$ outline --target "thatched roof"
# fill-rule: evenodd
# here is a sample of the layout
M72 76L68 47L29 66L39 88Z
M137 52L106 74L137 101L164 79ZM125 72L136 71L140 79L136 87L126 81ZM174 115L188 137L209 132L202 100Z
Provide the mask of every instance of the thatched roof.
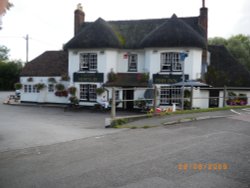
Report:
M156 19L138 20L116 21L105 21L100 18L94 22L86 22L82 24L81 30L78 35L74 36L65 46L65 49L84 48L114 48L133 49L144 48L143 44L142 42L146 40L147 37L149 41L149 34L155 31L153 38L156 37L158 40L153 42L154 46L158 46L157 41L158 41L161 47L176 47L176 38L178 39L177 44L182 47L188 46L193 47L200 47L204 48L205 33L203 29L199 24L199 17L188 17L186 18ZM176 30L183 30L176 33L179 34L174 38L170 38L169 36L175 35ZM165 36L172 40L168 41L164 40ZM164 42L161 41L163 36ZM150 45L146 41L145 44ZM182 41L182 39L186 39Z
M91 24L88 24L87 26L83 28L81 32L80 32L71 40L67 43L65 47L68 48L118 48L120 47L120 43L118 38L114 31L108 23L103 20L103 19L100 18Z
M47 51L42 54L26 64L22 70L20 76L60 76L64 75L68 73L68 53L64 51Z
M154 30L147 36L144 38L141 44L142 47L193 47L206 48L206 43L204 38L200 35L190 26L180 19L178 19L176 15L173 15L172 18L165 22L160 26Z
M224 46L210 45L209 45L208 49L211 54L211 64L208 68L208 71L206 77L206 83L216 87L220 87L226 85L226 86L241 87L250 87L250 72L232 56L229 52Z

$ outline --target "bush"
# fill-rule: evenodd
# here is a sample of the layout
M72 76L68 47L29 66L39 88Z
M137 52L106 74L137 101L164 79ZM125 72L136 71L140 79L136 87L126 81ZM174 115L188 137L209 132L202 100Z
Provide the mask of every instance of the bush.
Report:
M14 87L15 87L16 90L18 90L22 89L22 84L20 83L15 83Z

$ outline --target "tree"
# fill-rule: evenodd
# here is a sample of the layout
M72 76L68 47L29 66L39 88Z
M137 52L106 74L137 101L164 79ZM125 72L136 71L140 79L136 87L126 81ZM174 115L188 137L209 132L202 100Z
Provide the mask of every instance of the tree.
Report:
M2 21L2 17L6 12L8 10L14 5L8 1L10 0L0 0L0 28L1 30Z
M13 90L14 88L14 84L19 81L19 75L22 68L22 62L19 60L9 60L8 57L9 50L8 48L4 46L0 46L0 90Z
M212 45L224 45L229 51L237 61L243 65L250 71L250 36L240 34L230 37L229 39L221 38L223 37L218 37L210 38L209 40L209 44Z

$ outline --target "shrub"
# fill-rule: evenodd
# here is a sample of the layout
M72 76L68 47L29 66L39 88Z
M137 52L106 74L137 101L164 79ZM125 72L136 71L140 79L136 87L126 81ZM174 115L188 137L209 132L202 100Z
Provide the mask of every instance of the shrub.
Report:
M15 87L16 90L18 90L22 89L22 84L20 83L15 83L14 87Z

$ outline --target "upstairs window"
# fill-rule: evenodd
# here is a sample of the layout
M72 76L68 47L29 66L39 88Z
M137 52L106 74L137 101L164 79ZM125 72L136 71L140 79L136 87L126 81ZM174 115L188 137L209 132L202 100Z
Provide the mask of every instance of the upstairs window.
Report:
M83 53L81 54L80 55L80 71L96 71L97 69L97 54L93 53Z
M137 54L130 54L128 57L128 72L137 72L137 66L138 58Z
M181 72L182 70L182 64L180 56L180 53L172 52L168 52L170 53L162 53L161 56L161 71L164 72Z

